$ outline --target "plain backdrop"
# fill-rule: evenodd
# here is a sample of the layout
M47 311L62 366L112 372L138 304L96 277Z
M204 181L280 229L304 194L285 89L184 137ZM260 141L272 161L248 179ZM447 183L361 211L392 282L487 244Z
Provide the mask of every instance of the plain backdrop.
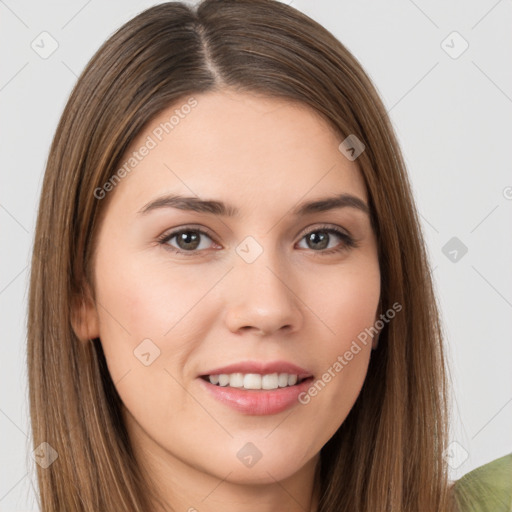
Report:
M327 27L356 56L374 82L390 114L408 166L428 248L448 346L453 394L451 445L448 456L453 479L489 461L512 452L512 100L512 2L508 0L455 1L389 0L385 2L354 0L295 0L286 1ZM0 512L36 511L35 476L28 417L26 357L26 322L29 264L41 184L49 148L61 112L79 73L100 45L122 24L156 2L131 0L74 0L68 1L0 0L0 103L1 107L0 266L0 305L2 333L0 347Z

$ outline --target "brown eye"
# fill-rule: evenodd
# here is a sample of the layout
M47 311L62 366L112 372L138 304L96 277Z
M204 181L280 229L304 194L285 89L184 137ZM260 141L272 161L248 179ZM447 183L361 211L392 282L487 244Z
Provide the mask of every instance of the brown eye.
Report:
M159 241L160 244L169 246L171 250L175 250L175 252L200 252L201 250L208 249L211 244L203 240L206 239L212 241L211 237L203 230L194 228L187 228L164 235ZM174 238L175 242L171 243Z
M188 250L192 250L197 249L200 244L201 235L196 232L192 231L186 231L178 234L174 236L176 238L176 242L180 249Z
M305 240L307 249L311 249L316 252L320 252L323 254L329 254L342 251L356 246L356 244L352 237L345 233L333 227L320 227L305 234L301 240ZM341 240L343 242L333 245L329 245L333 239Z

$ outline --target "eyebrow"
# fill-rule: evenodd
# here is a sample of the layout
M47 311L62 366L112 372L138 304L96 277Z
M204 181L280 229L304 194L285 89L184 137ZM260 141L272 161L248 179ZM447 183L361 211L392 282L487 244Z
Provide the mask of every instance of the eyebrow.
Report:
M205 213L227 217L234 217L239 215L239 209L233 206L217 200L206 200L195 197L189 197L177 195L165 195L149 202L136 213L141 214L146 214L152 211L163 208L173 208L201 213ZM357 209L369 215L369 207L363 200L351 194L343 193L338 195L322 198L312 201L300 204L291 211L291 214L298 217L314 213L328 211L333 209L349 207Z

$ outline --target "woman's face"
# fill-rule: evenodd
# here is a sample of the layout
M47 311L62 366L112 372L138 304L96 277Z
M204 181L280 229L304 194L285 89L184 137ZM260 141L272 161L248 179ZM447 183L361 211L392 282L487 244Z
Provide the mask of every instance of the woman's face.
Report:
M365 206L369 198L357 164L337 149L342 141L315 112L287 101L227 91L188 97L154 119L131 146L121 163L129 162L114 185L106 185L97 196L108 195L109 204L98 233L98 244L93 263L96 304L88 313L89 337L100 336L110 373L125 407L123 414L136 451L175 482L178 472L234 483L273 483L313 469L320 450L346 418L363 385L371 352L371 337L365 345L357 337L375 323L380 293L380 277L376 241ZM324 202L342 197L337 205Z

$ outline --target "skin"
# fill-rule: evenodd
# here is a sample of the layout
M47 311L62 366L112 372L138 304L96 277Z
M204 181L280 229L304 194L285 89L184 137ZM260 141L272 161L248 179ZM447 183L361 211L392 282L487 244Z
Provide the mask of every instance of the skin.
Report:
M287 360L307 369L318 379L378 317L380 278L376 239L367 214L350 206L296 218L289 213L298 203L349 192L367 203L366 187L356 161L349 161L337 148L342 140L317 113L302 105L263 96L224 90L194 96L199 103L109 194L93 264L96 301L83 309L77 332L84 340L100 337L111 375L124 405L123 415L138 459L174 510L240 512L258 510L262 512L317 510L314 474L320 450L344 421L359 394L366 375L372 346L370 341L307 405L297 404L281 413L261 416L240 413L212 398L200 385L198 376L214 368L243 360ZM224 201L240 209L240 215L233 218L163 207L144 214L137 213L149 202L167 192ZM172 253L172 248L187 249L176 237L159 245L158 236L191 225L209 230L192 255ZM328 249L308 242L306 233L322 234L322 223L339 229L355 238L359 246L350 248L336 235L330 233ZM158 115L131 145L126 156L141 146L159 123L166 121L185 100ZM248 235L255 239L263 251L254 262L248 263L234 250ZM143 339L151 339L161 354L147 367L133 353ZM236 454L249 441L263 454L253 467L245 467ZM321 254L337 246L339 252Z

